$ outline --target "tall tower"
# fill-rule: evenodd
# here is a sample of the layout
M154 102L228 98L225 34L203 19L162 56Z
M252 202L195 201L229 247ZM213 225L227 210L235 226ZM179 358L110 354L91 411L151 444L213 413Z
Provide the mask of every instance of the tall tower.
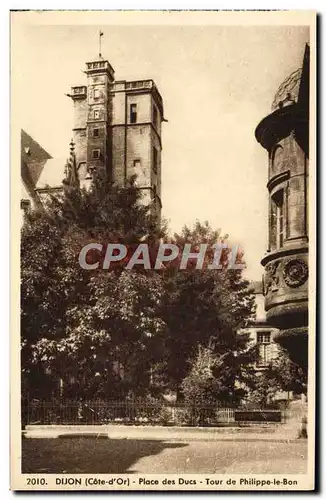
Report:
M72 98L75 110L73 135L78 173L82 185L89 185L93 170L100 165L105 165L112 181L119 186L126 186L130 178L136 176L137 187L143 192L142 201L147 204L151 202L155 212L160 217L161 209L161 180L162 122L166 121L164 117L163 101L157 87L152 79L130 81L120 80L114 81L114 71L110 63L99 55L99 59L86 63L85 73L87 77L87 85L73 86L68 96Z
M269 227L269 243L267 252L262 261L265 271L264 285L265 305L268 323L280 329L277 341L288 350L290 357L305 370L307 369L308 311L308 181L309 159L309 48L307 44L304 56L303 67L290 75L280 87L272 106L272 113L263 119L256 128L256 139L268 152Z
M142 190L144 203L148 203L152 200L158 215L161 210L161 161L162 139L161 141L162 121L164 121L163 100L153 80L125 81L116 81L112 89L113 101L112 142L112 154L113 180L120 185L126 185L130 177L137 175L137 187Z
M112 96L110 91L111 85L114 80L114 71L108 61L99 57L97 60L86 63L87 85L72 87L69 95L72 99L74 103L75 114L74 119L73 138L76 145L76 161L80 179L82 183L91 179L92 170L101 165L106 167L111 174L112 166L112 131L111 127L112 119Z

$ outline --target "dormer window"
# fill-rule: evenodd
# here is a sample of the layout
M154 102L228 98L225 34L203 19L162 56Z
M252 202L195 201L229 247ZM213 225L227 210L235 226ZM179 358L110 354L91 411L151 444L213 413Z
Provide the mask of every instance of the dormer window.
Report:
M25 147L24 150L27 155L30 155L31 154L30 147Z
M30 210L31 204L30 200L26 199L21 199L21 211L22 209L24 213L28 212L29 208Z

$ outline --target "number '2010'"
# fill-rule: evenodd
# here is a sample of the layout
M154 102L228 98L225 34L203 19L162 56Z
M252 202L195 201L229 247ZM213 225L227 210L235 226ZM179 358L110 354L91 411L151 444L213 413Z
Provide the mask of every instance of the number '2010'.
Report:
M46 482L45 478L27 478L27 485L45 485L46 483Z

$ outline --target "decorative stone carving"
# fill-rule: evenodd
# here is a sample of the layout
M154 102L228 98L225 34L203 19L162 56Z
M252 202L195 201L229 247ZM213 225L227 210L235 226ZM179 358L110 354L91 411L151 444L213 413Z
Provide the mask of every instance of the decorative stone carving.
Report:
M276 261L268 264L265 269L264 290L264 295L268 295L269 291L273 292L278 290L279 282L279 275L277 272L280 261Z
M307 281L308 277L308 266L304 260L298 259L291 259L285 263L283 270L283 277L286 284L290 287L296 288L302 285Z

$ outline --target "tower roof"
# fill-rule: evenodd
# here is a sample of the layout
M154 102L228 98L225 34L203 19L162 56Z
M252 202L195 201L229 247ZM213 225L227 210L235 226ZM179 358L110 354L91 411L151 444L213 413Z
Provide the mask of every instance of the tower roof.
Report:
M277 91L275 96L271 107L272 111L273 111L287 104L287 103L292 104L296 103L298 100L300 84L301 80L302 71L301 67L290 74L282 83Z
M302 100L302 89L304 85L309 79L309 46L310 45L306 44L302 67L292 72L282 83L278 89L276 93L271 107L272 111L281 108L286 105L298 103L299 100Z
M263 147L269 151L279 141L294 132L297 141L307 156L309 155L309 45L306 44L302 69L301 68L290 74L288 78L282 83L277 92L272 105L272 112L261 121L256 128L255 133L256 139Z

